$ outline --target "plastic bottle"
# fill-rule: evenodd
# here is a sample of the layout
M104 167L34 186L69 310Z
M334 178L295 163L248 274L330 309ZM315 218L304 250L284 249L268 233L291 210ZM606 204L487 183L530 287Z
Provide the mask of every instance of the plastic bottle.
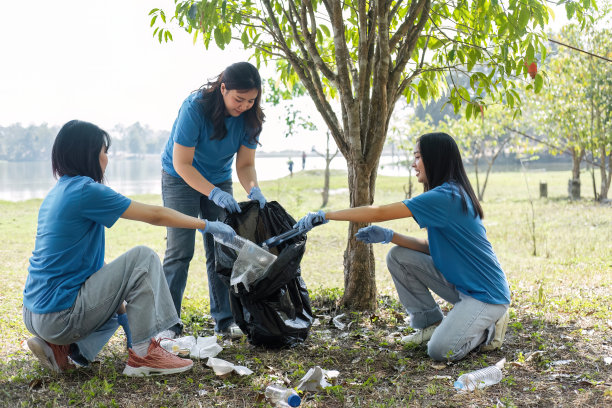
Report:
M298 407L301 403L301 399L293 389L289 389L278 385L270 385L266 387L265 396L271 403L277 407Z
M247 241L247 240L239 235L236 234L232 240L224 240L218 236L214 235L213 236L214 240L237 251L240 251Z
M455 389L459 391L472 391L496 384L500 382L502 378L502 369L506 359L503 359L495 365L487 367L461 375L454 384Z

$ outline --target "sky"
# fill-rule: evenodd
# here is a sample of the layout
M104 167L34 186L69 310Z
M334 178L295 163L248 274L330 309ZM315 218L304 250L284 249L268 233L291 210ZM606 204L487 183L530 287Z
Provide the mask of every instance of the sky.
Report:
M181 103L186 96L233 62L248 60L248 55L238 44L221 52L214 44L207 50L201 42L193 44L192 37L177 27L172 30L174 41L160 44L152 35L148 13L153 7L162 7L169 13L174 9L174 0L30 0L26 2L2 0L0 9L0 127L18 123L24 126L46 124L59 126L72 119L87 120L109 131L117 124L128 125L138 122L156 130L170 130ZM289 140L285 139L281 108L265 107L267 118L262 135L263 151L278 151L287 148ZM291 149L309 151L313 145L320 149L325 149L325 129L316 111L303 108L319 126L320 131L292 137L290 143ZM274 74L272 70L263 68L261 72L263 79ZM557 21L564 13L557 11Z

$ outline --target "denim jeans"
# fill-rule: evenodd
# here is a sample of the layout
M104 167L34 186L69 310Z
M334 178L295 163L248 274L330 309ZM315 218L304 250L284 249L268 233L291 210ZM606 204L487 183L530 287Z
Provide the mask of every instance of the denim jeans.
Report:
M492 340L496 321L503 316L510 305L504 304L490 304L482 302L457 290L454 285L448 282L435 266L430 255L403 247L395 246L387 254L387 265L396 287L400 301L411 317L410 324L414 329L422 329L440 322L428 344L428 353L431 358L440 361L456 361L466 356L469 352L482 344L486 344ZM445 318L440 308L433 297L432 291L454 306Z
M188 275L189 265L194 253L196 231L192 229L172 228L168 227L167 232L167 246L163 263L163 268L177 314L180 316L181 306ZM192 188L181 178L174 177L162 170L162 197L164 206L194 217L214 221L224 218L226 210L218 206L205 195ZM205 234L204 239L210 303L210 311L215 323L215 331L220 332L228 328L234 321L230 306L228 289L215 272L214 240L210 234ZM221 190L232 194L232 180L216 184ZM182 325L178 324L170 328L178 334L182 333Z
M140 246L132 249L106 265L87 279L82 285L74 304L71 308L56 312L42 314L34 313L23 307L24 324L30 332L53 344L59 345L76 343L80 352L88 361L92 361L116 330L119 325L116 310L125 300L130 329L135 343L147 341L156 334L170 327L179 321L173 306L172 301L161 267L161 263L156 253L148 247Z

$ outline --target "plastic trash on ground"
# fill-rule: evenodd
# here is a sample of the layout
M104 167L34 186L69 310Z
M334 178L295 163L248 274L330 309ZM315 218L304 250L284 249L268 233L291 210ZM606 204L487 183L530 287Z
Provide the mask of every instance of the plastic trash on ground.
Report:
M319 366L315 366L309 370L301 380L296 388L302 391L310 391L312 392L324 389L332 385L327 380L327 378L331 380L335 378L340 374L337 370L324 370Z
M207 366L211 367L217 376L224 376L231 373L231 372L235 372L241 376L248 375L252 374L254 372L248 368L244 366L239 366L222 359L210 357L207 362Z
M505 358L494 365L487 367L461 375L454 384L455 390L462 392L474 391L476 389L481 389L491 385L498 384L501 380L503 375L501 370L506 362Z
M167 338L161 339L160 343L161 347L167 351L176 355L187 356L189 355L191 350L196 343L196 338L193 336L185 336L180 338L170 339Z
M186 336L174 339L165 339L161 340L160 345L166 350L174 354L177 354L181 356L199 359L214 357L220 353L223 349L217 342L217 336L199 337L197 339L193 336Z
M270 385L266 387L265 394L266 399L272 403L276 407L298 407L301 403L301 399L297 393L292 389L288 388L278 385Z
M217 336L210 336L206 337L198 337L196 345L191 349L190 356L191 358L195 358L202 359L207 358L214 357L220 353L224 349L217 342Z

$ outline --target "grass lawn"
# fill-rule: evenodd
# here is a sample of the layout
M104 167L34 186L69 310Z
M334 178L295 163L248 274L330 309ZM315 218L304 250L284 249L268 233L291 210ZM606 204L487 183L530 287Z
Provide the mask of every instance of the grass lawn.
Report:
M238 407L267 406L261 394L266 385L279 380L292 387L313 366L341 372L333 386L321 392L303 394L302 407L385 407L428 406L437 407L612 406L612 266L612 207L592 202L591 197L571 203L566 199L568 172L512 173L492 173L483 204L488 235L510 282L512 291L511 320L502 350L487 353L472 353L459 363L437 363L428 358L423 347L407 347L398 342L399 337L411 331L384 262L390 245L374 245L379 309L368 313L343 310L336 305L343 288L343 255L347 238L347 222L332 222L310 231L301 270L318 320L305 344L289 350L269 350L251 347L245 340L224 343L219 358L248 367L255 372L249 376L217 377L204 361L196 361L192 370L181 375L147 378L129 378L121 375L127 356L122 330L118 331L91 368L60 375L44 370L23 344L29 335L21 320L21 301L29 257L34 246L37 213L41 200L0 203L0 304L0 406L175 407ZM321 201L322 172L311 171L261 184L267 199L278 201L296 218L319 208ZM188 332L195 335L212 335L214 326L208 314L208 295L203 247L197 244L185 295L183 317ZM111 260L135 245L149 245L163 258L166 229L121 219L107 234L106 258ZM471 394L458 394L451 385L461 373L495 363L502 358L507 358L502 383ZM404 178L378 177L376 203L388 203L404 199ZM346 173L332 173L329 210L348 206ZM387 227L418 236L425 236L412 219L384 223ZM147 203L161 204L161 199L157 194L131 197ZM539 181L548 182L548 199L537 198ZM342 312L347 328L339 331L331 320ZM590 195L590 180L583 178L583 195ZM246 199L245 194L237 184L235 198Z

